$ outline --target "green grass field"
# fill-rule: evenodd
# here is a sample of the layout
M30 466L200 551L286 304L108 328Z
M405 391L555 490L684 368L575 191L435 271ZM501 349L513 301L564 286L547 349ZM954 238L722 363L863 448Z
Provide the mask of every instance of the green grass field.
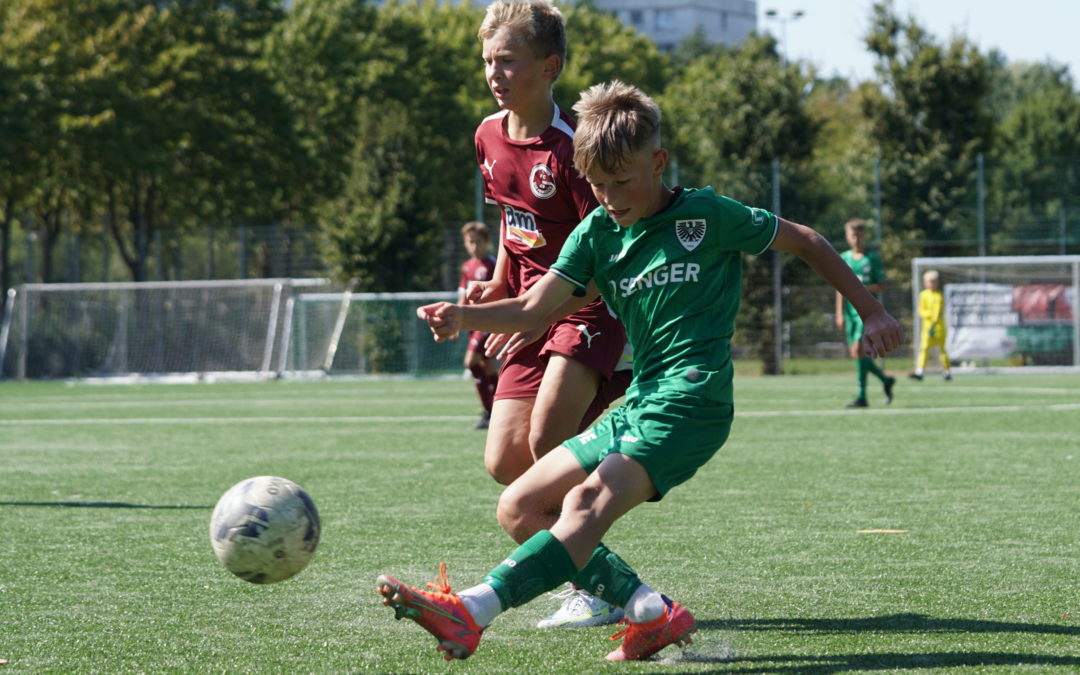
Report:
M611 627L543 633L532 626L558 604L546 596L497 619L470 660L446 664L434 653L434 640L409 621L396 622L374 593L374 578L385 571L417 586L433 579L439 561L448 562L451 585L461 588L475 583L513 547L493 518L499 488L481 468L482 434L471 429L478 408L470 384L459 380L163 385L0 383L0 653L2 673L347 673L616 673L1063 672L1080 672L1080 376L959 376L952 383L902 381L890 408L874 390L867 410L844 410L854 379L847 374L737 378L737 420L728 445L698 475L659 504L645 504L618 523L604 540L634 565L646 582L686 604L700 621L694 644L683 651L671 647L649 663L607 664ZM258 474L279 474L300 483L319 504L323 540L312 564L295 578L272 586L253 586L233 577L216 562L209 545L208 522L213 503L234 482Z

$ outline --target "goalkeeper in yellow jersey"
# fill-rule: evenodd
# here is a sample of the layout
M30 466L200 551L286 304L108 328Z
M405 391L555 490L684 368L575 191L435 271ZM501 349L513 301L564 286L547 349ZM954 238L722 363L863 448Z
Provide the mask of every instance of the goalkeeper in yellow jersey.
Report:
M938 348L945 381L951 380L950 362L946 349L946 325L944 311L944 298L941 288L940 276L937 270L928 270L922 275L923 289L920 293L918 310L921 324L921 336L916 370L908 376L916 380L922 380L931 347Z

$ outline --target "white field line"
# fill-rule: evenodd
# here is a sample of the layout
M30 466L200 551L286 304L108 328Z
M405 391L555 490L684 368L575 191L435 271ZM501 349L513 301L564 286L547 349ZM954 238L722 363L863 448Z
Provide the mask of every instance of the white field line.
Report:
M960 406L925 408L898 408L884 407L854 410L844 409L812 410L739 411L736 405L736 420L740 417L831 416L854 415L908 415L912 414L923 415L931 414L1024 412L1045 411L1055 412L1080 410L1080 403L1062 403L1064 404L1027 405L972 406L968 407Z
M476 415L462 415L460 416L347 416L291 417L287 416L261 417L233 417L121 418L57 419L28 419L0 420L0 426L58 426L81 425L159 425L246 424L299 423L336 424L396 423L401 422L411 423L460 421L475 420Z
M475 415L455 415L425 416L316 416L203 417L101 418L79 419L64 418L28 419L0 419L0 426L136 425L170 424L174 425L308 423L319 424L422 423L426 422L435 423L465 421L474 419ZM1057 412L1080 411L1080 402L1059 404L1035 405L961 406L925 408L893 408L885 407L855 410L839 409L807 410L736 411L736 417L795 417L893 415L914 415L972 413Z

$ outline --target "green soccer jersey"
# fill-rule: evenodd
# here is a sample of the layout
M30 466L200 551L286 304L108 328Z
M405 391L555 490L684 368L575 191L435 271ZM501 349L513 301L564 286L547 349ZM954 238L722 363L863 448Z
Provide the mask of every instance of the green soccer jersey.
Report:
M569 237L551 271L582 289L594 280L609 308L621 319L634 353L633 381L627 392L627 400L659 391L682 391L720 402L732 402L732 369L730 345L741 295L742 253L761 254L771 246L778 228L777 217L766 211L748 207L706 188L679 190L668 208L627 228L620 227L601 206L588 215Z
M867 251L860 258L856 258L853 250L847 250L840 254L843 259L863 284L867 286L886 281L885 272L881 257L876 253ZM861 318L851 303L845 299L843 303L843 312L845 320L850 324L862 325Z

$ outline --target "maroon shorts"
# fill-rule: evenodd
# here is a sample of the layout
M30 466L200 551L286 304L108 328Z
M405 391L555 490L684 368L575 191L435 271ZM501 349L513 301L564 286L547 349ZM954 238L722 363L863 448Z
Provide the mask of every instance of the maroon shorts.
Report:
M581 428L585 428L613 402L622 396L630 382L631 372L628 368L618 369L626 344L625 332L620 322L609 314L605 304L593 303L577 313L552 325L545 337L534 342L505 360L501 367L495 400L536 397L551 353L558 353L573 359L597 371L602 377L600 389L584 418Z

